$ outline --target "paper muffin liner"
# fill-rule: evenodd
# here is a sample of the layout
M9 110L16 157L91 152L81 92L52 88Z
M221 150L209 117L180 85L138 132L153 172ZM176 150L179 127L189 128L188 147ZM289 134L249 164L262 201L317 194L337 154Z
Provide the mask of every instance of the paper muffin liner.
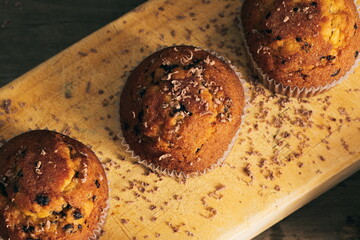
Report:
M300 88L296 86L295 87L287 86L282 85L284 84L279 83L274 79L269 77L269 75L263 72L263 71L254 60L247 43L245 36L241 18L242 17L238 16L238 26L240 30L240 34L243 41L247 58L248 58L250 67L255 74L259 77L259 81L266 87L270 90L276 93L287 96L287 97L302 98L310 97L318 95L326 91L339 84L349 77L355 70L358 66L360 61L360 57L357 58L351 68L339 79L327 84L323 86L314 87L306 88L307 87ZM359 14L360 5L355 2ZM241 13L241 7L240 10Z
M106 203L106 207L102 210L100 218L98 223L96 227L93 232L93 234L90 238L89 236L89 240L95 240L99 239L102 234L102 231L104 226L106 222L107 217L110 207L110 187L109 189L109 196ZM109 181L108 182L109 184Z
M186 179L203 175L223 165L226 159L233 147L241 131L242 125L243 127L245 116L246 118L246 113L250 104L248 90L246 81L242 78L242 74L238 71L236 67L232 65L230 61L225 59L224 57L216 52L205 49L198 47L195 48L199 49L204 50L220 59L230 66L237 76L242 85L244 93L244 106L240 124L234 136L230 142L227 149L224 152L222 157L218 159L216 163L213 164L209 167L203 170L190 173L185 173L181 171L170 170L157 166L153 163L149 163L146 159L142 159L137 155L134 152L130 147L126 140L123 136L122 129L121 129L118 137L120 138L122 146L125 147L125 151L130 154L133 158L137 159L137 162L150 169L154 172L162 176L166 176L174 178L182 179Z
M106 222L107 217L110 207L110 192L111 194L110 181L108 175L105 169L105 165L104 164L100 162L102 167L103 167L106 177L108 186L108 199L107 199L105 208L102 210L101 215L98 222L96 228L93 230L93 234L90 238L89 236L89 240L96 240L100 238L102 234L103 228ZM99 162L100 160L100 158L98 156ZM96 156L95 152L94 153Z

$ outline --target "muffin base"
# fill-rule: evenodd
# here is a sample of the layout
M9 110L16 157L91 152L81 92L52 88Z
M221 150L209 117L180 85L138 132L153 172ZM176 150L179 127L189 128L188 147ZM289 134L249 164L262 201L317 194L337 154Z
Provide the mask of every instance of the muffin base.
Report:
M93 232L93 236L89 237L89 240L95 240L99 239L102 234L103 228L106 222L107 217L110 206L109 200L108 198L107 205L103 210L100 217L100 221L98 222L97 227ZM110 194L110 189L109 192Z
M107 172L105 170L104 166L105 165L100 162L103 168L107 179L108 189L108 199L107 199L105 208L102 210L101 215L98 222L96 227L93 231L93 235L88 238L88 240L97 240L101 237L103 230L104 225L105 225L110 207L110 194L111 190L110 187L110 183ZM57 131L57 129L51 129L47 127L43 128L36 127L38 128L28 128L28 130L20 133L18 135L31 131L36 130L46 130L55 132L64 135L77 141L80 141L76 138L68 136L70 135L65 134L60 131ZM8 240L6 239L5 239L1 236L0 235L0 240ZM0 147L4 145L0 143ZM99 161L101 160L98 156Z
M325 85L326 86L322 86L307 88L305 87L301 88L297 87L285 86L283 84L279 83L274 79L269 77L268 74L264 73L263 71L254 60L252 55L247 44L247 43L242 25L241 16L237 17L238 21L238 26L240 30L241 40L242 38L245 50L248 59L249 65L253 73L255 73L258 77L260 82L266 87L270 90L274 92L288 97L299 98L303 98L312 97L320 94L325 92L335 86L339 84L349 77L350 73L351 75L359 65L360 57L357 58L354 63L350 70L346 72L346 74L339 79ZM359 10L360 6L354 1L358 11L360 17Z
M227 157L234 145L236 141L241 130L241 126L243 125L245 117L249 104L248 88L246 86L246 81L242 78L242 74L238 71L236 67L232 65L230 61L225 59L224 57L213 51L208 51L210 50L200 48L199 46L195 48L201 49L210 53L214 55L225 62L229 64L229 66L233 69L242 85L244 92L244 96L245 102L243 110L243 113L241 117L241 122L239 127L234 136L229 144L227 149L224 153L222 157L218 159L216 163L207 168L202 171L198 171L190 173L186 173L181 171L169 170L148 162L146 159L142 159L132 151L129 145L123 135L122 128L118 136L121 140L122 147L125 147L125 151L130 154L133 158L137 159L137 162L150 169L154 172L162 176L166 176L174 178L183 179L200 176L205 174L223 165Z

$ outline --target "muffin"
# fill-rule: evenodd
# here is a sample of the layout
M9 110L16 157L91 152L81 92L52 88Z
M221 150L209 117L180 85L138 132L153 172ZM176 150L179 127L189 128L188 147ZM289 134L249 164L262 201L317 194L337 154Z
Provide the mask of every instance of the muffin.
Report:
M121 124L124 137L130 148L147 166L160 172L171 175L184 176L197 175L215 167L224 159L228 151L229 146L237 134L241 121L245 101L243 88L238 76L229 64L215 56L203 50L190 46L178 46L166 48L153 54L140 63L133 71L129 77L121 94L120 109Z
M314 1L306 0L272 0L246 0L243 5L241 12L241 20L247 47L255 68L259 69L263 82L271 88L279 93L296 97L304 95L304 91L309 95L314 95L328 89L343 80L351 68L356 65L360 49L360 20L356 5L353 0L318 0ZM291 95L295 88L297 93Z
M20 239L33 240L39 239L44 240L58 240L63 239L82 240L91 239L104 221L108 196L108 187L106 175L98 159L92 151L80 142L55 132L44 130L37 130L24 133L12 139L0 148L0 229L0 236L6 239L16 240Z

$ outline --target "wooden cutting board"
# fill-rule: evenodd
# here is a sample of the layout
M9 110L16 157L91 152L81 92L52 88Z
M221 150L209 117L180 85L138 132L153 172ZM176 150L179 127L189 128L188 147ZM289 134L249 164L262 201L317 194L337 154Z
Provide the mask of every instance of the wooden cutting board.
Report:
M48 128L67 134L91 146L106 167L111 189L111 207L101 239L249 239L285 217L359 169L360 165L360 67L343 83L323 95L303 100L285 98L271 93L260 85L253 83L243 55L244 51L235 19L238 14L239 0L152 0L77 43L0 89L0 139L5 140L29 129ZM186 44L198 46L214 51L228 59L242 72L247 83L250 106L238 140L223 166L206 175L182 182L168 177L160 177L138 164L125 151L118 137L120 130L118 110L120 92L130 71L145 57L160 48L175 44Z

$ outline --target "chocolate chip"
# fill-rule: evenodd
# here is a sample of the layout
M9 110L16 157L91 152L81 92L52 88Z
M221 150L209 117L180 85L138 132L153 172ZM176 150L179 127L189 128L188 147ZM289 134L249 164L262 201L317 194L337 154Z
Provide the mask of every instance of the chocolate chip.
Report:
M100 186L100 184L98 180L95 180L95 184L98 189Z
M63 210L59 212L53 211L52 213L53 215L58 216L61 218L66 218L67 215L65 211Z
M301 73L300 74L303 79L305 79L309 76L308 75Z
M126 132L130 127L128 123L126 122L125 121L123 127Z
M67 231L65 230L73 229L73 227L74 229L73 224L67 224L63 227L63 230Z
M293 10L294 12L298 12L300 10L298 9L300 8L297 7L293 8Z
M33 233L35 230L36 229L32 226L22 226L22 230L26 233Z
M337 76L339 73L341 69L340 67L336 72L331 75L333 77Z
M23 149L19 150L16 154L16 156L18 156L22 158L24 158L26 154L27 150L28 149Z
M144 111L143 110L139 112L137 116L139 122L142 122L144 113Z
M78 229L82 229L82 225L80 224L78 224Z
M21 169L17 174L18 177L23 177L23 173Z
M265 31L264 29L265 33L270 34L272 33L272 30L270 29L265 29Z
M314 1L312 3L311 1L311 6L317 7L318 3Z
M354 27L354 29L357 30L358 28L357 24L355 22Z
M353 57L357 58L359 54L359 51L355 51L355 56Z
M297 37L295 38L297 42L301 42L303 40L299 37Z
M173 117L174 117L174 115L178 112L183 112L190 116L192 115L192 113L186 109L186 107L182 104L180 104L180 108L178 109L174 109L170 112L170 116Z
M8 192L7 194L6 188L3 182L0 181L0 191L3 196L8 197Z
M138 125L139 124L135 125L133 129L135 134L138 136L142 135L141 134L140 126Z
M336 56L331 55L327 55L329 56L326 56L326 58L328 61L332 60L336 58Z
M277 36L276 39L277 40L282 40L282 37L281 36Z
M13 192L15 193L19 192L19 189L17 185L15 184L13 187Z
M138 93L140 97L143 97L146 93L146 89L145 88L143 89Z
M192 68L195 68L197 66L193 64L189 64L183 67L184 70L188 70Z
M69 204L68 204L64 207L62 208L68 210L73 208L72 207L70 204Z
M265 19L269 19L270 15L271 17L271 12L268 12L265 17Z
M73 214L74 219L78 219L83 218L83 216L80 211L75 211Z
M96 195L93 195L92 198L93 201L95 201L97 197Z
M199 59L193 59L191 63L183 67L184 70L188 70L192 68L196 68L198 64L203 60Z
M286 60L281 60L281 64L285 64L286 62Z
M175 64L173 65L161 65L160 68L162 68L164 70L164 74L166 75L170 73L171 72L173 72L171 71L179 66L180 65Z
M50 201L50 198L48 196L40 194L38 194L35 199L35 200L39 205L44 206L48 205Z

